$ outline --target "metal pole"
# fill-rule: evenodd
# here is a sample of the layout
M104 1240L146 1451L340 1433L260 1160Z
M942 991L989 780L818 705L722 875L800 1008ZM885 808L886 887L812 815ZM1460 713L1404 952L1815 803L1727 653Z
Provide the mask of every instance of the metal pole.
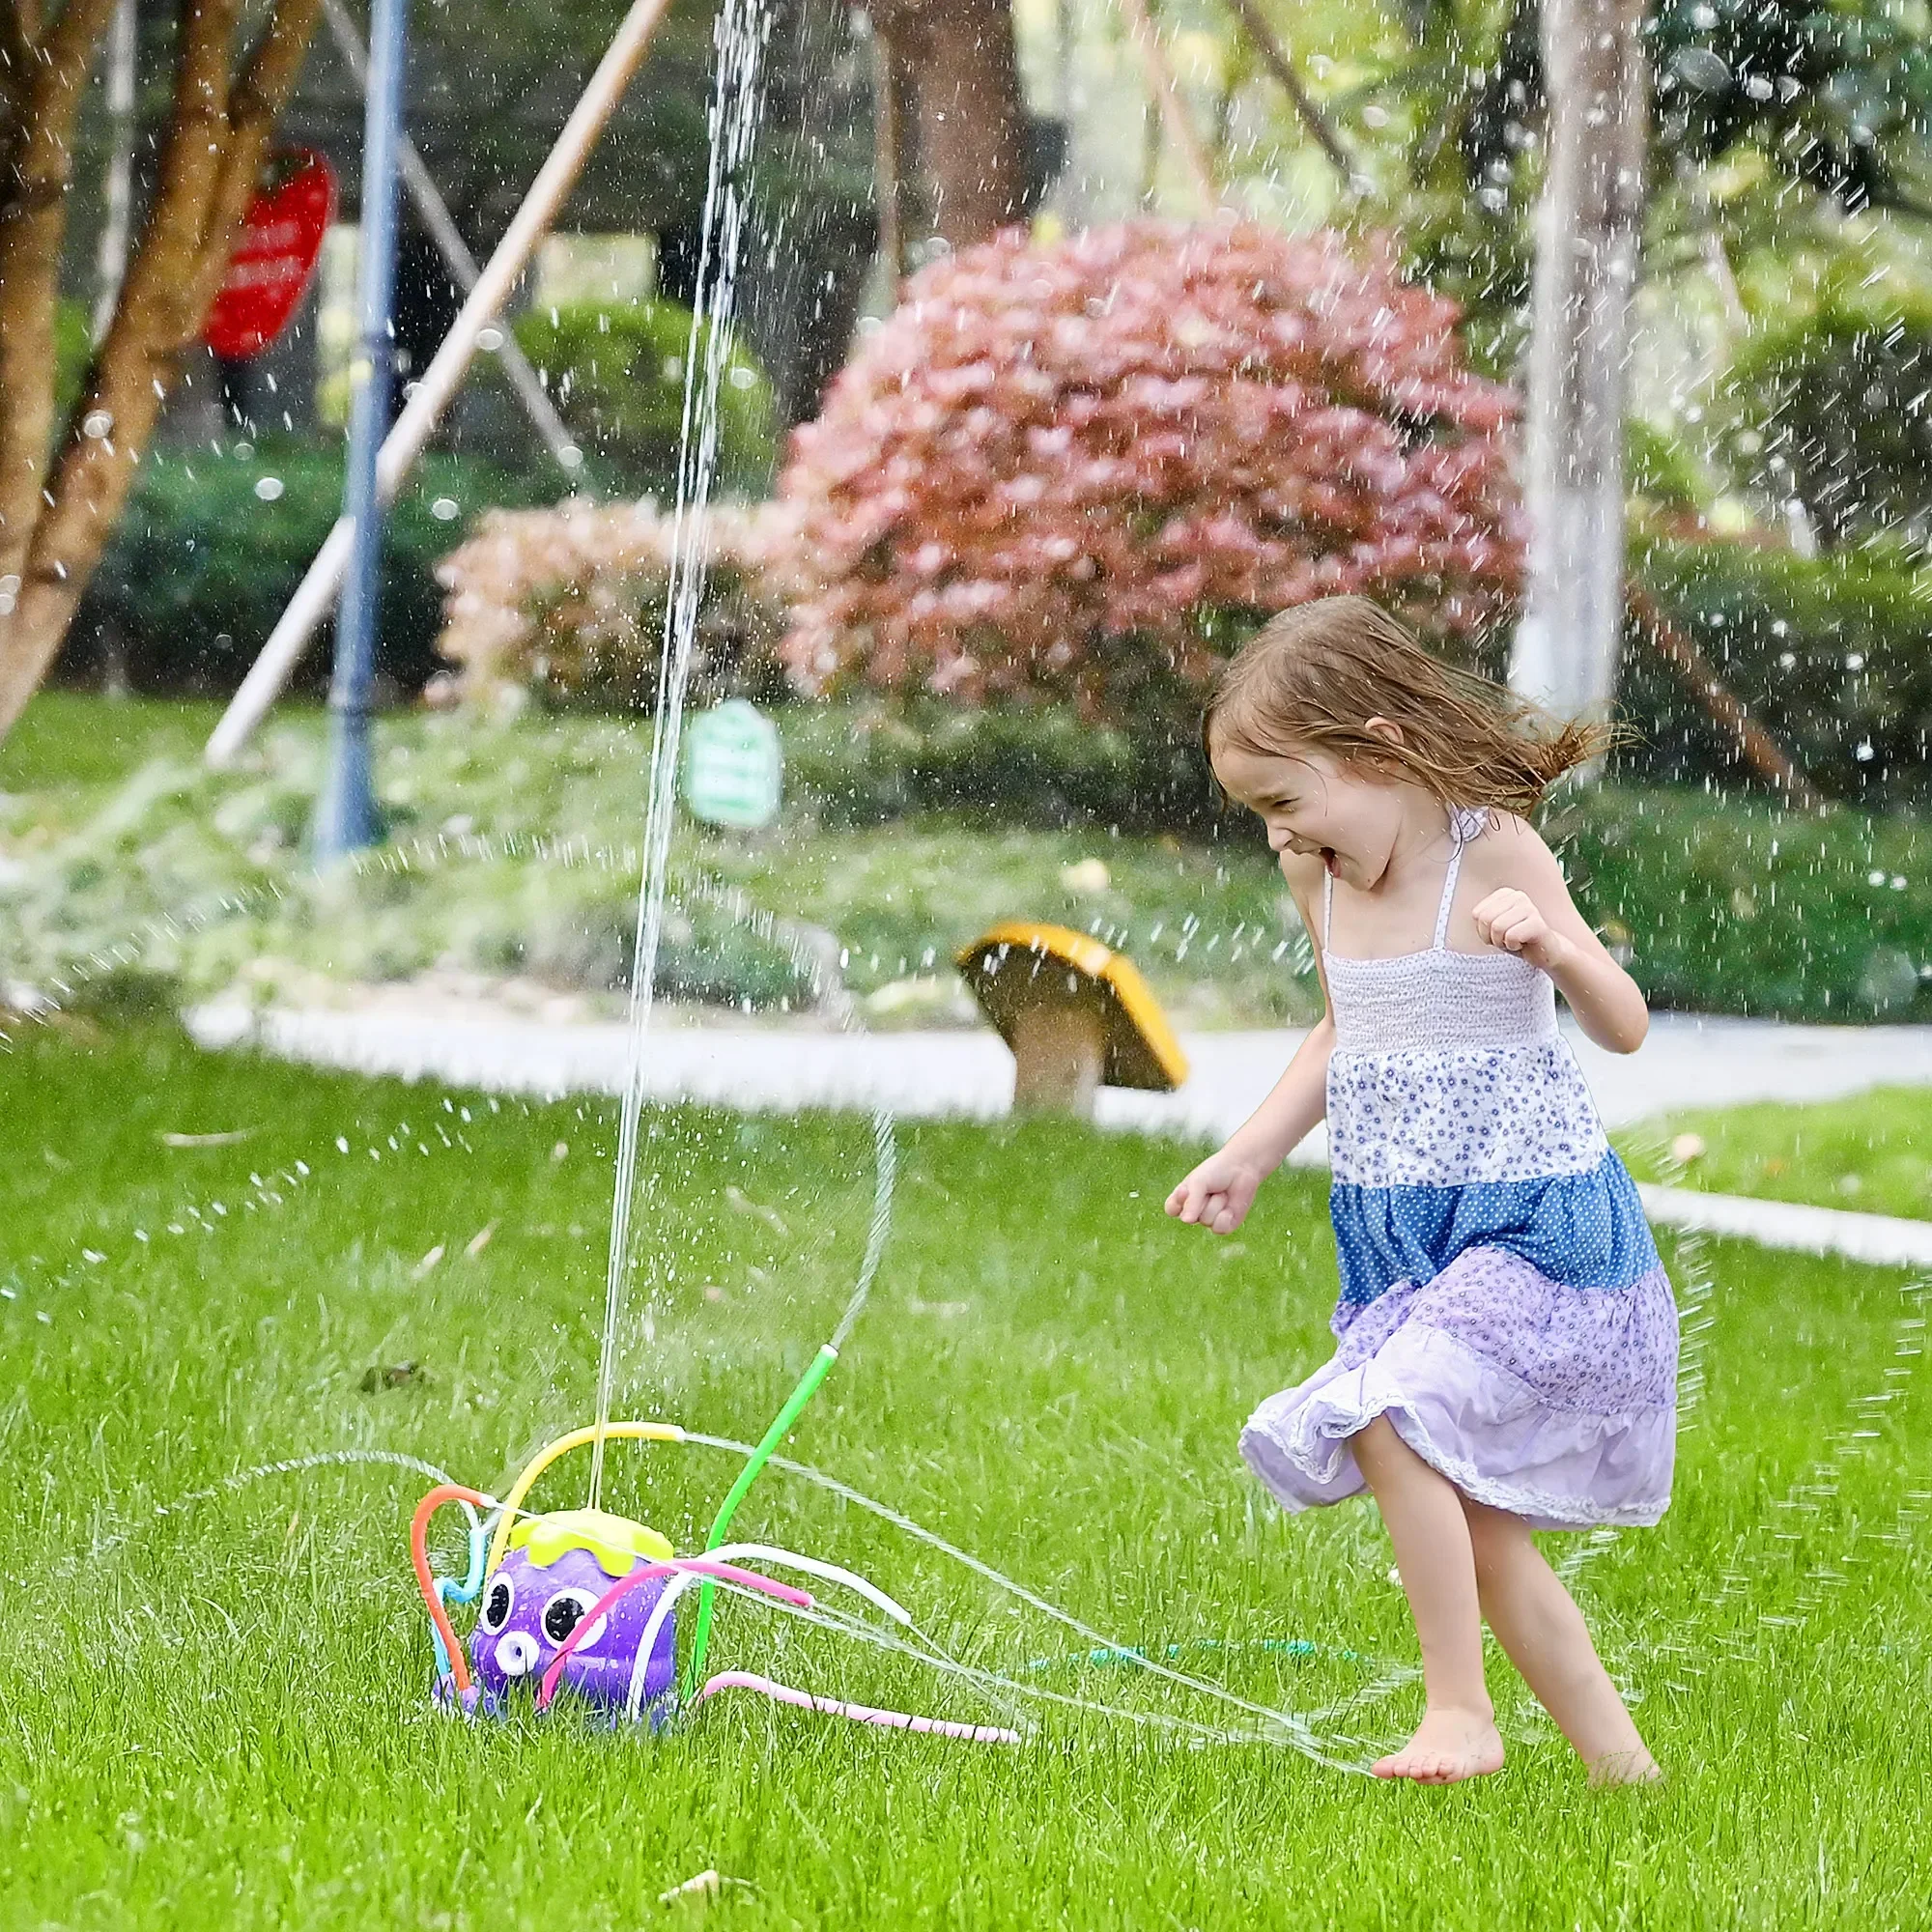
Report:
M404 131L397 146L402 184L460 288L468 295L477 283L479 270L413 142ZM584 458L538 382L538 378L506 327L498 357L503 373L540 437L572 484L579 484ZM356 84L367 92L367 55L341 0L324 0L324 16L338 50Z
M370 71L366 95L358 270L361 342L352 371L353 410L342 518L351 526L350 550L338 618L329 703L331 724L328 766L313 830L316 854L325 863L376 842L382 834L370 770L369 710L380 591L379 572L384 506L377 489L377 453L385 434L393 383L393 293L396 244L397 167L408 0L375 0L372 21Z

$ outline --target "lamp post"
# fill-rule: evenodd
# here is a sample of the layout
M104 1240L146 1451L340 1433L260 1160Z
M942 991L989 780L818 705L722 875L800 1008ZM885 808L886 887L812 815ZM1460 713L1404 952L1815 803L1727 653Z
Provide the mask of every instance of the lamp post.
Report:
M343 515L352 527L351 549L337 618L331 688L328 763L314 827L315 855L326 863L378 841L382 830L370 774L369 709L379 603L383 507L377 486L377 455L387 427L394 374L393 299L396 242L397 174L408 0L374 0L365 107L358 270L358 342L352 369L352 412Z

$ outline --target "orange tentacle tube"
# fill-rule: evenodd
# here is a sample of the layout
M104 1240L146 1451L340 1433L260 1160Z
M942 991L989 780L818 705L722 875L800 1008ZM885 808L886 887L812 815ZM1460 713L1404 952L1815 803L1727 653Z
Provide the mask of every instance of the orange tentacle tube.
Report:
M440 1485L429 1492L417 1506L411 1528L411 1551L414 1572L432 1620L441 1636L450 1660L452 1675L459 1694L470 1689L470 1678L465 1654L435 1587L426 1547L428 1524L438 1509L450 1502L465 1502L481 1509L491 1508L490 1499L474 1490L456 1485Z

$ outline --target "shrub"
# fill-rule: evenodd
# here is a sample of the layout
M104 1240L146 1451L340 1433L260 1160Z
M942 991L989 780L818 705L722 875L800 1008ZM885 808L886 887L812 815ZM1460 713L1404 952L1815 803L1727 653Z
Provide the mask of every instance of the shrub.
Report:
M1072 698L1087 716L1122 720L1188 708L1224 650L1264 614L1333 591L1378 595L1435 638L1466 639L1504 611L1520 581L1521 535L1503 435L1515 407L1508 391L1464 368L1451 304L1402 282L1385 246L1353 252L1333 233L1293 239L1246 222L1205 230L1139 220L1037 246L1014 232L929 266L910 280L900 306L837 379L819 420L797 431L780 493L799 510L800 594L782 654L799 680L813 691L858 680L894 693L938 692L970 700Z
M676 302L661 299L628 304L577 303L526 315L515 325L519 345L543 376L558 410L602 482L623 493L675 498L692 312ZM725 349L718 395L718 488L739 492L768 489L775 454L773 399L768 380L747 350L733 341Z
M471 537L439 565L437 576L447 593L440 652L459 667L456 693L472 700L516 687L562 703L629 710L648 705L655 692L675 522L647 502L601 507L575 500L550 510L487 512ZM702 702L730 689L756 697L773 697L783 685L772 654L784 621L771 568L785 519L769 505L716 504L702 526L708 560L693 664L693 700Z
M1757 335L1741 350L1720 386L1723 454L1739 483L1779 502L1797 497L1822 540L1835 544L1864 534L1891 531L1924 542L1932 532L1932 295L1906 289L1896 275L1868 286L1856 275L1862 260L1829 272L1812 310Z
M1932 622L1932 564L1901 543L1871 543L1808 559L1790 552L1731 543L1650 540L1634 547L1633 567L1756 717L1828 795L1872 807L1932 805L1932 771L1926 756L1932 734L1932 658L1924 642ZM1737 779L1734 750L1644 643L1633 638L1626 650L1621 707L1648 741L1629 766L1651 777Z
M242 457L163 447L151 455L82 605L62 662L64 676L83 675L97 666L104 646L118 643L130 680L140 689L228 691L243 676L341 511L343 477L342 446L276 440ZM437 667L433 649L440 618L435 560L449 545L454 526L433 512L439 501L468 515L483 503L528 497L528 484L471 459L433 454L424 458L385 526L378 668L405 690L415 691ZM312 690L327 679L329 651L320 644L306 656L299 679ZM270 501L257 493L265 481L280 490Z
M1543 831L1562 858L1579 907L1613 948L1632 948L1630 970L1656 1008L1830 1022L1932 1019L1932 895L1925 887L1932 857L1932 827L1923 817L1835 810L1820 814L1782 810L1762 800L1714 797L1690 788L1647 790L1608 785L1570 794L1545 819Z
M787 787L806 800L818 822L831 828L874 824L923 812L960 813L988 824L1064 829L1093 825L1165 829L1178 821L1136 741L1116 728L1086 724L1064 706L966 708L934 699L889 705L874 698L860 704L796 704L781 717ZM1205 784L1196 817L1205 824L1214 812Z

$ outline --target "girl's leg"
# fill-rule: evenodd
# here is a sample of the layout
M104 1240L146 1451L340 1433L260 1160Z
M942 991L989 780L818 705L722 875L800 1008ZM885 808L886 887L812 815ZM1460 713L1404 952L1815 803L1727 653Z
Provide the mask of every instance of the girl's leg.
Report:
M1350 1439L1350 1446L1388 1530L1420 1641L1427 1702L1423 1721L1406 1747L1375 1764L1377 1776L1447 1783L1500 1769L1504 1754L1483 1675L1481 1617L1471 1534L1459 1491L1405 1444L1384 1415Z
M1594 1782L1648 1781L1662 1775L1597 1655L1579 1609L1534 1542L1521 1519L1465 1498L1462 1500L1472 1542L1476 1578L1483 1614L1525 1682L1585 1761Z

